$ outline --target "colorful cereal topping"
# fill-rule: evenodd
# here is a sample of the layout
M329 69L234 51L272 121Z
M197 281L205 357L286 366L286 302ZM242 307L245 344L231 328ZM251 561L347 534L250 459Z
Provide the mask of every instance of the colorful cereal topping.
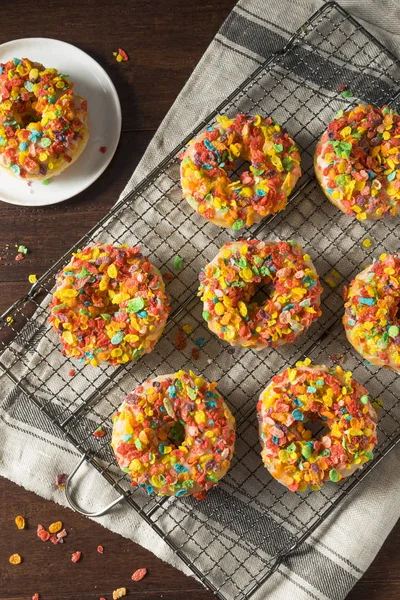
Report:
M262 457L265 465L273 476L292 491L305 491L309 485L313 489L318 489L328 480L336 482L347 476L373 458L373 449L377 442L376 431L376 413L372 407L368 393L365 388L352 379L352 373L344 371L340 366L330 368L312 365L310 359L296 363L296 368L289 368L275 376L261 395L257 407L260 424L260 435L262 447ZM317 438L313 437L312 431L307 428L307 423L320 422L329 430Z
M21 563L22 561L22 557L18 554L14 554L10 556L9 560L10 564L17 565Z
M74 552L71 557L71 561L75 563L79 561L81 559L82 553L83 552L78 551L76 552Z
M24 517L19 515L15 519L15 523L18 529L21 530L25 529L26 523Z
M48 529L51 534L53 534L57 533L62 530L63 526L62 522L60 521L59 521L51 524Z
M126 593L126 588L119 588L113 591L113 600L117 600L125 596L127 592Z
M400 320L399 316L400 296L400 257L395 255L383 254L374 263L362 271L351 283L345 295L345 313L343 321L348 339L359 353L370 362L378 366L386 366L400 373Z
M299 151L286 131L270 117L264 118L259 115L251 116L240 113L234 120L224 116L217 117L216 124L195 138L182 156L181 171L183 194L193 208L205 218L221 226L238 230L285 208L287 199L301 174ZM238 179L232 181L227 174L235 168L235 163L239 158L250 163L249 169L242 173Z
M70 164L87 135L86 121L87 115L87 102L74 94L73 84L66 75L24 58L15 58L0 66L0 163L18 177L30 179L45 177L47 173L52 174L61 170Z
M67 474L63 473L61 473L56 475L56 486L60 489L64 489L66 484L67 476L68 478ZM71 375L71 370L69 373L70 377Z
M161 274L140 251L139 247L103 245L94 245L74 254L72 260L60 273L57 280L57 288L53 296L49 321L59 334L65 355L76 358L83 362L96 366L102 361L107 361L113 365L123 364L138 359L144 354L152 351L165 325L170 308Z
M316 160L316 172L323 188L330 200L349 216L355 216L358 220L379 219L400 213L400 170L398 166L400 162L400 116L392 109L385 107L381 109L371 106L360 105L348 111L339 113L323 135L317 147Z
M146 575L147 574L147 570L146 568L142 568L137 570L132 574L131 579L134 581L139 581L143 579Z
M209 383L192 372L179 371L173 375L167 375L146 381L129 394L113 418L114 425L112 443L120 467L131 476L133 485L143 488L150 494L182 496L191 494L200 498L224 476L230 465L235 438L235 421L223 399L216 389L216 383Z
M199 293L204 304L203 317L212 331L230 344L259 349L265 347L276 347L284 343L292 342L322 314L319 305L322 290L318 276L309 257L296 242L263 242L255 240L227 243L220 251L216 257L199 275L200 284ZM251 301L259 286L267 286L268 297L262 305Z

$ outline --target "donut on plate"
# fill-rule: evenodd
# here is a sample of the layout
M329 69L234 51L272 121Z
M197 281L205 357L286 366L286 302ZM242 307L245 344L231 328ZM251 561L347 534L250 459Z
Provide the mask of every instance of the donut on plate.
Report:
M373 450L377 442L376 424L377 417L366 389L352 378L352 373L344 371L340 366L329 367L312 365L310 359L297 363L295 368L288 368L274 377L261 394L257 406L262 457L264 464L272 476L292 491L305 491L309 486L316 491L328 480L336 482L350 475L373 457ZM317 421L327 431L315 437L307 425Z
M113 419L112 445L118 464L132 479L132 485L144 488L147 492L163 496L184 496L193 495L199 499L225 475L232 459L235 440L235 420L216 388L216 383L210 383L191 372L178 371L174 374L160 376L146 381L127 396Z
M357 275L345 292L345 313L343 317L343 322L348 340L359 353L373 365L386 367L400 374L400 257L395 255L382 254L379 258Z
M181 157L181 179L183 195L194 209L206 219L220 226L238 230L259 221L264 217L285 209L288 198L301 174L299 152L294 142L285 130L270 117L264 118L259 115L251 116L239 113L234 120L225 116L217 117L215 125L209 128L193 140ZM228 174L234 170L237 159L241 159L250 163L248 170L232 177Z
M375 220L400 214L400 116L386 106L381 109L371 106L360 105L347 111L341 111L330 124L317 145L314 160L315 173L323 191L330 201L348 216L356 217L360 221L368 219Z
M66 75L52 68L45 68L42 64L31 61L26 58L15 58L0 66L0 165L18 177L30 180L35 179L44 179L58 175L75 161L85 148L89 133L87 121L87 101L74 93L74 85Z
M166 294L163 280L159 271L140 251L140 247L116 246L104 244L98 244L74 253L70 263L64 267L58 276L56 288L50 307L51 312L49 321L59 335L65 355L96 366L101 362L117 365L138 359L143 355L152 351L164 328L170 309L169 300Z
M258 350L293 342L302 333L321 315L320 298L322 291L318 275L309 257L296 242L268 242L253 240L244 240L225 244L213 260L199 274L200 285L199 294L203 303L203 316L208 326L218 337L234 346L248 347ZM252 300L259 286L267 286L268 297L260 304Z

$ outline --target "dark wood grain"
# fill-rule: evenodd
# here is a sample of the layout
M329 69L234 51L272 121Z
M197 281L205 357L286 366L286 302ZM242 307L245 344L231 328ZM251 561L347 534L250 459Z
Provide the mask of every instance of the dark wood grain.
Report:
M115 202L156 129L224 19L235 4L234 0L197 2L193 0L90 0L53 3L37 0L33 11L31 0L14 0L0 5L0 43L16 38L34 36L55 37L73 43L90 54L106 69L116 86L121 100L123 116L123 131L119 148L110 166L95 184L74 199L51 207L34 209L0 204L1 235L0 244L0 313L30 288L27 279L30 273L41 274L64 252L98 221ZM98 600L102 596L110 600L114 589L126 586L131 597L153 600L211 600L214 596L193 580L167 565L139 546L66 509L44 500L6 480L0 478L0 600L28 600L38 591L42 600ZM348 600L394 600L400 598L400 524L386 541L375 562L348 596ZM37 523L48 524L61 519L70 533L64 545L43 544L36 536ZM129 578L135 569L147 567L150 573L141 583L133 583ZM15 262L15 244L25 244L31 251L22 262ZM111 53L122 46L129 54L130 61L118 65ZM13 521L17 514L24 514L28 522L28 530L18 531ZM25 558L20 566L9 565L8 557L17 551ZM71 553L78 550L84 554L78 564L71 563ZM104 555L97 554L96 548L100 543L105 549Z

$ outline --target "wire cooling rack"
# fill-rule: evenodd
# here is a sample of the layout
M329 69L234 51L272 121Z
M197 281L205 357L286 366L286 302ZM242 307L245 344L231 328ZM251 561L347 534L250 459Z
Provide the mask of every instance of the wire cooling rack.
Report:
M57 337L47 324L48 306L55 275L71 256L69 251L35 284L28 295L14 304L3 316L0 326L0 367L26 397L33 401L62 431L64 436L82 453L82 460L91 463L120 495L113 504L124 498L220 599L239 600L250 597L382 459L400 439L400 379L385 369L376 369L362 361L347 343L340 320L343 309L343 287L374 257L385 251L398 252L398 219L360 223L345 216L326 200L314 179L312 161L316 141L338 110L360 101L396 106L400 76L400 63L335 2L326 3L290 40L284 49L265 62L170 155L73 248L97 241L141 245L155 265L174 276L167 286L174 307L164 334L152 354L121 368L83 366L61 355ZM243 349L232 349L209 332L201 316L202 306L196 295L198 273L224 243L232 239L236 234L219 228L196 215L181 196L178 155L189 139L221 113L233 115L239 112L269 114L286 127L301 149L303 174L286 210L245 231L245 237L277 240L295 239L310 253L324 285L323 316L295 344L258 353ZM110 446L111 416L127 393L146 378L181 369L192 369L217 384L236 416L238 433L234 461L228 474L204 501L149 497L141 490L133 491L128 479L117 467ZM379 408L379 444L374 462L338 485L327 483L320 492L292 493L272 479L261 463L255 406L258 397L273 375L306 355L318 364L341 361L368 390ZM179 350L174 342L184 326L186 347ZM184 268L178 274L173 270L174 256L182 256ZM355 95L351 99L340 96L339 85L347 86ZM99 439L92 435L100 425L107 434ZM362 245L364 238L371 240L370 249ZM6 324L7 316L13 316L13 324ZM69 486L67 495L73 505ZM111 505L96 513L103 514Z

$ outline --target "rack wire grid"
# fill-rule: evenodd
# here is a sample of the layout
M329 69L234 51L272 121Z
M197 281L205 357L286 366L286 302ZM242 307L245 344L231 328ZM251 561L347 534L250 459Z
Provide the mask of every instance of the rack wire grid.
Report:
M313 155L316 141L338 110L360 101L397 106L400 66L398 60L338 5L332 2L325 4L290 40L284 49L266 61L133 190L73 247L71 251L96 241L140 245L157 267L174 276L167 286L174 307L164 333L153 352L136 363L116 368L83 366L61 355L58 339L47 323L49 303L57 271L70 259L69 251L33 286L29 294L14 304L2 317L0 329L1 368L28 399L32 400L62 431L64 436L82 453L82 459L95 467L119 493L141 516L220 599L239 600L251 597L262 584L350 493L400 440L400 379L390 371L367 365L347 343L340 320L343 309L343 287L380 252L398 252L397 219L360 223L344 215L325 199L313 176ZM303 175L285 210L244 231L247 238L280 240L295 239L309 252L323 283L322 316L296 343L258 353L247 349L233 349L209 332L201 316L203 306L196 296L198 272L235 233L218 228L194 212L181 196L178 154L190 139L222 113L232 116L239 112L269 114L286 127L301 149ZM204 501L147 496L145 492L131 487L128 477L118 469L110 446L111 416L124 398L144 378L189 368L218 383L218 387L237 418L237 441L231 470ZM271 478L261 461L255 405L260 393L274 374L305 356L320 364L340 360L366 388L379 406L379 443L373 463L338 484L327 483L320 492L292 493ZM186 323L193 331L185 339L186 348L178 349L173 341ZM172 267L175 255L182 256L184 268L177 274ZM349 86L355 97L343 98L338 91L340 85ZM101 439L92 435L101 424L107 435ZM361 245L365 236L373 240L370 249ZM205 342L196 359L199 337ZM14 318L12 325L6 323L7 315Z

